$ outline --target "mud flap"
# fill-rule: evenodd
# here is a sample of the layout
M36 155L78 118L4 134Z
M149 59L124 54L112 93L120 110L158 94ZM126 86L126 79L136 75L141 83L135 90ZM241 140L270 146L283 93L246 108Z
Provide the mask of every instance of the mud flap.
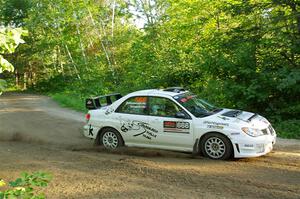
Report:
M200 154L200 149L199 145L200 141L199 143L199 138L197 138L194 144L193 149L192 156L195 156Z

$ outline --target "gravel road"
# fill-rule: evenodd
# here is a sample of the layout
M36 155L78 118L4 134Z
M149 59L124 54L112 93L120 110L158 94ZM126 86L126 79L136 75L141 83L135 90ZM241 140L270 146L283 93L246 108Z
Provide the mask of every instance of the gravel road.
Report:
M93 141L86 139L80 134L80 130L84 123L84 114L60 107L48 97L28 94L6 93L0 97L0 177L8 181L17 178L21 172L45 171L54 175L50 185L43 190L48 198L144 198L226 198L230 199L239 198L295 198L300 199L300 140L279 139L273 152L263 157L228 161L215 161L200 157L194 157L190 154L147 149L127 148L114 152L109 152L100 147L93 146Z

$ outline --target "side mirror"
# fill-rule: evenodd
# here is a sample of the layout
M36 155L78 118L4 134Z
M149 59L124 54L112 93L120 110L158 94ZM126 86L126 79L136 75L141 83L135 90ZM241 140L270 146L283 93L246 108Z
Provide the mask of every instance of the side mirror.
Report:
M180 112L178 112L175 114L175 118L179 118L186 119L187 117L184 113Z

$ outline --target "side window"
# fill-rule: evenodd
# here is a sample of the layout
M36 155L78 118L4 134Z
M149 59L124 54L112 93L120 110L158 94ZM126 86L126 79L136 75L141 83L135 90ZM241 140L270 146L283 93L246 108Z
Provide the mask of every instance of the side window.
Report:
M148 98L146 97L142 97L142 96L140 97L133 97L128 99L120 105L116 112L122 113L135 114L143 115L147 115L147 102Z
M180 107L178 107L175 103L170 100L166 98L158 97L149 97L149 114L153 116L170 117L175 117L175 114L178 112L182 111Z

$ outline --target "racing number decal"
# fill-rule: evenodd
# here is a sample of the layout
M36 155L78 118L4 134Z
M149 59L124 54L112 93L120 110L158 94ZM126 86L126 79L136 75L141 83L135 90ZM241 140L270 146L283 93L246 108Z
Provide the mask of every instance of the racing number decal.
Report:
M190 124L188 122L184 122L168 121L164 121L164 132L175 133L180 133L189 134Z
M189 128L189 123L187 122L177 122L176 125L177 128L182 129L189 129L190 127Z

